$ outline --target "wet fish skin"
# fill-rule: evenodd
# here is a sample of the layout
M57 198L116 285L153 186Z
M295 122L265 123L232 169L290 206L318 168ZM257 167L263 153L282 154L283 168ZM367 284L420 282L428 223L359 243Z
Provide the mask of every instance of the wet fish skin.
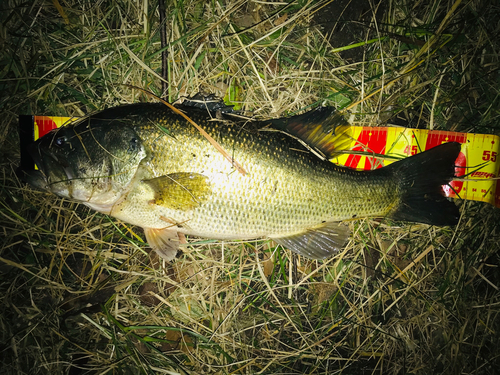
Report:
M150 245L167 259L174 257L178 247L176 232L217 239L250 239L262 237L272 238L299 253L314 258L323 258L341 249L349 233L347 227L337 223L347 219L367 217L388 217L439 225L453 225L459 220L456 205L443 199L441 186L451 180L454 174L454 162L460 150L460 145L451 143L374 171L357 171L337 166L318 157L296 139L280 131L269 131L268 126L271 122L251 122L239 124L211 120L210 112L190 107L180 107L218 142L246 171L246 175L239 173L191 124L162 104L140 103L107 109L66 128L57 129L36 142L30 151L41 172L29 174L31 183L61 196L81 202L94 209L143 228ZM305 123L320 112L332 109L321 109L294 118Z

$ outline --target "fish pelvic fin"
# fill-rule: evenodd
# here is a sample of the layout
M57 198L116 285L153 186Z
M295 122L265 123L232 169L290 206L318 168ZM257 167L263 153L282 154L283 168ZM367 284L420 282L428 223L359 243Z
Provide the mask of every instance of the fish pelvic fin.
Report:
M178 235L176 231L168 228L162 229L144 228L146 239L149 245L159 256L167 261L172 261L176 256L179 249L180 241Z
M400 201L388 216L395 220L408 221L440 226L457 225L459 218L459 211L454 202L448 200L444 195L443 186L449 183L455 175L455 162L461 150L460 143L450 142L394 163L385 168L379 169L393 174L395 181L397 181L400 194Z
M330 159L336 156L342 151L350 149L354 139L352 136L353 129L339 112L333 107L319 107L308 112L288 118L283 118L270 120L270 124L272 128L282 131L287 134L300 140L308 147L312 148L320 152L325 159Z
M283 237L269 237L273 240L284 247L289 249L303 256L314 259L323 259L333 255L341 250L344 246L350 234L350 230L347 225L336 222L329 222L309 229L304 232Z

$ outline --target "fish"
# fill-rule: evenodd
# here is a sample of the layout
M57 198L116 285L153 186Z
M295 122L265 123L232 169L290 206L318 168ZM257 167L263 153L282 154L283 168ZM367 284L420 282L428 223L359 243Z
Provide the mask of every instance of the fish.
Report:
M443 187L455 177L455 161L460 151L460 143L447 143L375 170L361 171L343 167L328 161L334 155L336 130L343 121L334 107L320 107L299 115L271 120L236 120L230 108L218 103L187 100L176 107L197 124L227 152L229 159L213 146L206 137L180 114L161 103L135 103L105 109L70 125L53 130L29 146L29 153L39 169L24 172L25 180L34 187L83 204L94 210L143 228L148 245L167 261L174 260L180 248L179 234L222 240L244 240L267 238L303 256L313 259L326 259L343 249L351 233L346 221L364 218L383 218L441 226L452 226L458 223L459 211L455 203L444 197Z

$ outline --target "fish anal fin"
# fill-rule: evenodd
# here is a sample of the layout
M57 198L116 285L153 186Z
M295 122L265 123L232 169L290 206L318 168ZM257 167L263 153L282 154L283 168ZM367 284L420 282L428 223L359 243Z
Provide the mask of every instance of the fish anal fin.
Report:
M156 197L152 203L158 205L177 210L186 211L198 207L201 203L205 201L210 192L209 178L199 173L189 172L180 172L142 181L153 188Z
M314 259L323 259L333 255L341 250L344 246L350 234L349 227L338 222L329 222L309 229L303 232L284 237L271 237L274 241L287 248L303 256Z
M162 258L168 261L174 260L179 249L180 240L176 231L168 228L162 229L144 228L146 239L150 247Z

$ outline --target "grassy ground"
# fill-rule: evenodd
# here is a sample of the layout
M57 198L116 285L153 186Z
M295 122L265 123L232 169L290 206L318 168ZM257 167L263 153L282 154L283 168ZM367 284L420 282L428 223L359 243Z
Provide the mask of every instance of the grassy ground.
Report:
M140 229L23 185L14 175L18 159L17 115L26 114L78 116L116 104L150 100L124 83L145 88L172 100L201 91L215 93L261 119L289 115L321 103L343 108L351 123L358 125L400 124L412 127L499 134L499 5L489 0L417 2L394 0L378 4L354 1L349 9L324 1L268 2L179 0L168 2L166 25L160 26L156 0L83 0L35 1L5 0L0 6L0 150L0 373L11 374L336 374L497 374L500 367L500 281L498 245L500 238L500 210L475 202L460 202L461 222L455 229L373 220L353 221L353 238L342 253L321 263L298 258L266 241L224 243L191 237L183 255L171 264L163 264L149 252ZM162 93L160 27L167 28L168 90Z

